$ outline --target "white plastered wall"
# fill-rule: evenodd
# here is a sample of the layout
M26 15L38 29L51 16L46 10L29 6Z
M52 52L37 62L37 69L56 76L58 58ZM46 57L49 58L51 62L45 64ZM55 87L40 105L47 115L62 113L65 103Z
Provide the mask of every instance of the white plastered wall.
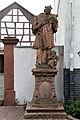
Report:
M16 99L20 102L18 103L23 104L25 100L26 101L31 101L32 96L34 88L34 81L35 83L34 79L34 75L33 77L31 70L32 72L32 69L35 65L35 50L31 48L27 48L23 47L24 48L15 48L14 51L14 85L16 93Z

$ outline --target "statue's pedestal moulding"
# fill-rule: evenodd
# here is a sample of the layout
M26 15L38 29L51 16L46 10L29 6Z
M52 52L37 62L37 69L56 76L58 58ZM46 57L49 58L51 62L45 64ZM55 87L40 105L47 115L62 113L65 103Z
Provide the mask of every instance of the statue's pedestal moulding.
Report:
M57 100L55 90L55 75L57 75L57 70L55 69L49 69L43 68L45 69L39 68L33 68L32 72L33 72L34 77L35 75L35 88L33 96L31 103L28 104L30 105L27 105L24 117L26 119L31 119L46 118L46 119L51 118L66 118L66 112L65 114L64 109L62 103L59 103Z

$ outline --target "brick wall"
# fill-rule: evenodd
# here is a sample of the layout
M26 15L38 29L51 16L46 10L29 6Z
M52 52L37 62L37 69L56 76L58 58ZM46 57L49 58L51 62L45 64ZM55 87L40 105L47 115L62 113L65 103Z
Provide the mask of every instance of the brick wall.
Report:
M69 70L71 69L64 69L64 98L66 103L69 99L79 99L80 97L80 69L75 69L72 71Z
M74 69L73 73L74 71L74 99L80 98L80 69Z
M64 69L64 101L67 102L70 97L70 85L69 87L70 79L70 69Z

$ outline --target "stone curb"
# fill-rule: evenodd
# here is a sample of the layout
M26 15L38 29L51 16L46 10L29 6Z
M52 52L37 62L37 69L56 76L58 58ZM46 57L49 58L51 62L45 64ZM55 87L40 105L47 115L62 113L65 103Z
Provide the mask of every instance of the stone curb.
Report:
M80 120L80 119L73 118L71 115L69 115L67 116L69 120Z

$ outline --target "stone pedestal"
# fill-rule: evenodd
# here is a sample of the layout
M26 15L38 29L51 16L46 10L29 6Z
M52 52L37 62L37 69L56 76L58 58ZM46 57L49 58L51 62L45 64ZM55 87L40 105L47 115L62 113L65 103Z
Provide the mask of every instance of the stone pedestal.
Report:
M18 43L19 40L13 37L7 37L2 40L3 44L4 42L4 104L5 106L14 105L15 103L15 98L14 83L14 45Z
M31 103L28 104L30 105L27 105L24 117L26 119L30 119L34 118L32 119L45 118L45 119L52 118L66 118L66 113L64 111L63 105L57 101L55 90L55 75L57 75L57 71L56 69L52 69L46 68L48 69L39 68L35 68L32 70L34 77L35 75L35 88L33 96Z
M55 69L38 69L34 68L32 71L34 76L35 76L35 88L33 96L31 103L32 107L39 107L37 108L44 107L42 108L46 107L50 107L55 103L57 99L56 100L55 88L54 81L56 73L57 75L57 70Z

